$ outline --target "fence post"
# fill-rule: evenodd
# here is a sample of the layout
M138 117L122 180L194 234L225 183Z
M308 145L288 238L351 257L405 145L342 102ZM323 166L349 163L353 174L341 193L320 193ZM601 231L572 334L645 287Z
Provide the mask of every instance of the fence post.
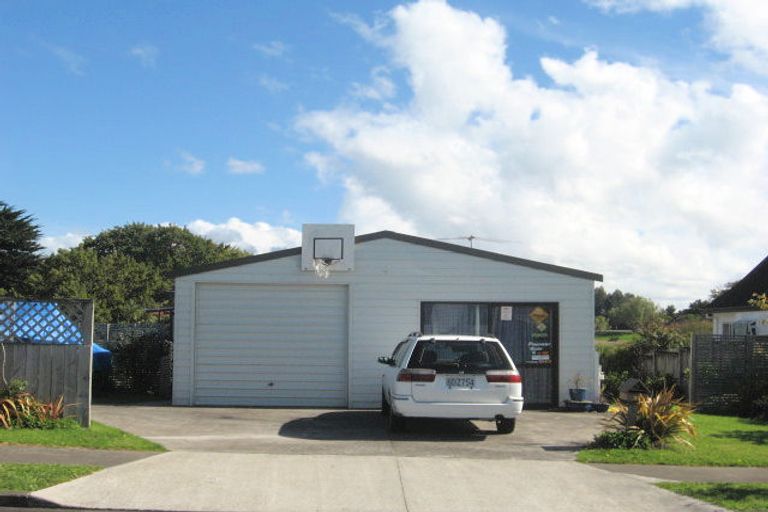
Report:
M696 335L692 334L691 335L689 357L689 364L688 401L692 406L695 402L695 376L696 372L695 367L695 355Z
M82 426L90 428L91 424L91 420L92 380L93 356L94 318L94 300L89 300L84 307L83 323L82 327L84 342L83 346L86 353L82 355L83 359L87 362L87 369L81 377L81 386L78 390L78 401L86 407L81 407L81 414L79 419Z

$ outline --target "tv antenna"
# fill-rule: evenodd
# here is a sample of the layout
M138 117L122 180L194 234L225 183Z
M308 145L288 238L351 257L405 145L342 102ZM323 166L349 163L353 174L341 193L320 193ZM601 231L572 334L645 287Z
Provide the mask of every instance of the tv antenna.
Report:
M481 237L471 234L466 236L452 237L442 238L438 238L438 240L443 241L447 241L466 240L469 244L470 248L472 248L475 240L484 242L497 243L519 243L518 241L510 240L489 238Z

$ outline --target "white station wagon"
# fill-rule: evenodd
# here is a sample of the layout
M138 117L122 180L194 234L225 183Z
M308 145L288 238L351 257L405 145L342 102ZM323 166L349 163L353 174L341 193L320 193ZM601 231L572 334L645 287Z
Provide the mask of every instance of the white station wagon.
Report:
M395 347L392 355L379 357L378 361L386 366L382 378L382 414L387 416L389 430L396 431L404 429L406 418L441 418L486 420L495 421L497 429L501 434L514 432L516 418L523 410L522 384L521 377L508 353L498 339L491 336L437 335L424 335L413 333Z

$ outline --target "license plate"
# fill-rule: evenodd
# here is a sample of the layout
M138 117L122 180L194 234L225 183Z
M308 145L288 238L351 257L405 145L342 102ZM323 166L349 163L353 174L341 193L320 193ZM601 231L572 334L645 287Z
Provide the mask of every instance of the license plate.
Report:
M474 388L475 379L471 377L450 377L446 379L446 383L449 388L461 388L470 389Z

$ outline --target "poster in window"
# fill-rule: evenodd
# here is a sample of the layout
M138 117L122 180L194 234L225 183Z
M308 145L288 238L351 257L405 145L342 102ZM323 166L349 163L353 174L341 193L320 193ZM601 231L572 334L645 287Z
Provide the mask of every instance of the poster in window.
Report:
M547 364L551 362L552 337L551 326L551 315L547 308L541 306L537 306L532 308L528 315L529 328L528 353L528 362L542 364Z

